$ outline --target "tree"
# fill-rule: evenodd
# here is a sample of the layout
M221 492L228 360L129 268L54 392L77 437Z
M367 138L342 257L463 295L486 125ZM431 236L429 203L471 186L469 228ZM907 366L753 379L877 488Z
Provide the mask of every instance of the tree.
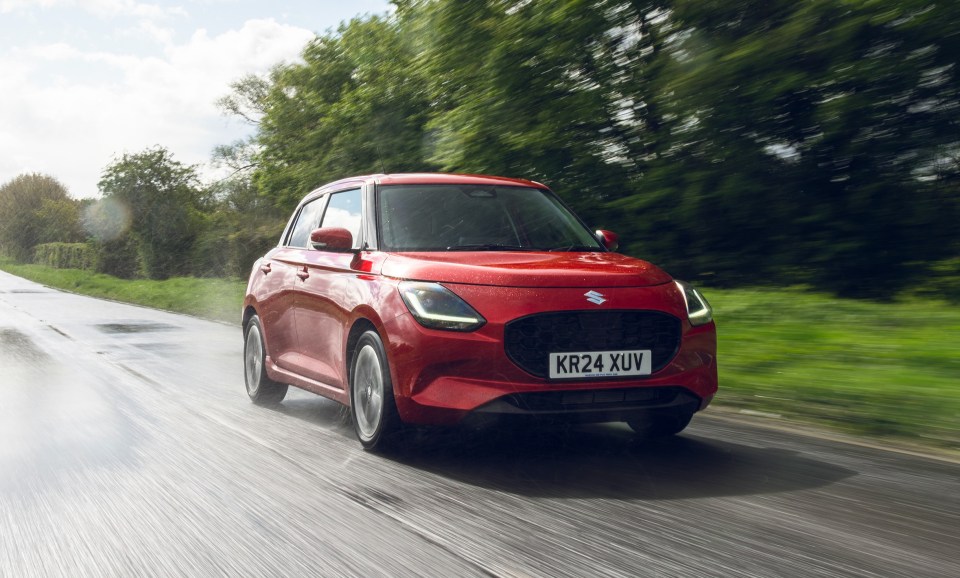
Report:
M104 195L125 205L129 209L131 217L131 233L137 242L145 271L150 278L161 279L190 273L189 255L200 226L200 206L205 200L195 168L174 160L170 152L158 146L135 154L125 154L106 168L98 185Z
M445 170L460 172L489 172L543 181L555 188L588 219L600 220L602 203L623 194L631 169L630 145L616 118L628 106L639 107L642 97L624 94L616 84L626 76L616 70L627 34L621 25L624 11L635 13L631 3L603 0L593 1L543 0L534 2L491 0L466 3L452 0L441 0L402 10L409 20L420 19L422 46L419 59L431 84L431 101L436 103L429 125L434 145L431 158Z
M216 104L224 114L239 117L249 124L257 127L268 110L268 99L275 79L266 78L253 74L249 74L230 84L231 92L217 100Z
M328 181L358 173L398 172L433 168L424 159L423 149L424 129L429 108L426 83L412 64L413 56L403 38L397 22L388 18L371 17L354 20L341 27L337 33L318 37L308 44L302 54L303 62L279 67L270 75L269 88L249 79L234 85L234 94L220 101L223 110L259 122L252 156L258 189L286 211L313 188ZM220 151L225 156L236 155L236 146Z
M671 119L669 142L645 177L643 190L616 204L626 217L654 221L643 241L688 274L711 272L726 278L805 282L851 294L888 295L920 273L913 264L947 256L955 247L958 201L946 194L931 169L951 151L960 149L960 70L956 67L960 44L953 31L960 9L956 4L906 0L896 2L768 1L705 2L698 0L676 0L663 27L671 37L658 84L649 99Z
M223 108L256 124L256 138L221 150L237 168L254 163L256 188L286 209L314 186L353 173L414 170L491 173L530 178L550 184L590 223L619 230L625 250L661 263L674 274L722 283L803 283L847 294L888 296L927 273L933 263L955 263L960 253L960 164L960 61L960 4L927 0L724 0L396 0L394 15L355 20L306 47L302 63L276 68L268 79L240 79Z
M35 213L39 227L37 244L61 242L59 243L76 243L84 241L86 237L81 224L80 211L81 205L80 201L70 198L56 200L50 199L43 199L40 207Z
M260 195L248 174L239 174L211 185L211 196L216 199L216 206L203 214L203 224L192 251L191 266L197 276L246 277L254 261L277 243L289 215L280 213L270 200Z
M276 69L270 79L255 75L248 75L230 84L232 92L218 99L215 103L224 115L238 117L246 123L254 127L259 127L261 120L267 111L267 101L274 79ZM216 166L229 168L232 172L228 179L233 179L239 175L250 173L257 167L257 154L259 150L256 140L256 134L245 139L235 141L232 143L215 147L212 160Z
M32 260L34 246L41 243L54 242L73 242L81 240L82 236L79 224L79 212L77 202L70 198L65 187L54 177L35 173L18 176L4 184L0 189L0 250L20 261Z

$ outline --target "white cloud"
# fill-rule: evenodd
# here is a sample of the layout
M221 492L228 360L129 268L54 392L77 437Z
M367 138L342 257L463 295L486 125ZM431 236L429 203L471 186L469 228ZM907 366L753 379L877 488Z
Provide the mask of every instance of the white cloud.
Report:
M132 16L143 18L158 19L173 15L186 16L185 10L181 7L163 7L157 4L142 3L131 0L76 0L77 6L101 16Z
M128 30L128 34L135 37L142 37L146 35L162 45L167 45L173 43L176 31L172 28L159 26L150 20L142 20L139 24L137 28Z
M34 171L49 174L63 181L75 196L94 196L101 172L116 156L126 152L134 153L156 144L168 148L178 161L197 165L208 161L213 147L242 137L249 129L240 123L222 117L213 102L229 91L229 83L248 73L264 73L279 62L295 59L313 32L268 20L248 20L241 28L212 36L203 29L196 30L185 42L177 43L160 29L153 29L152 39L162 44L163 50L153 56L102 51L84 51L63 42L28 48L14 48L0 54L0 76L11 90L0 91L0 163L0 184L23 172ZM115 0L86 3L130 9L143 5ZM1 0L3 9L17 3L12 0Z
M38 6L45 8L56 5L62 2L62 0L0 0L0 13L8 13Z

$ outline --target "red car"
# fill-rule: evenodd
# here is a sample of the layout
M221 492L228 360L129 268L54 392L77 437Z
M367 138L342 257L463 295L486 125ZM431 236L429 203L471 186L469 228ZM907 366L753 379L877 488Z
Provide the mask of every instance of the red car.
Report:
M246 389L255 404L277 404L283 399L290 384L349 405L359 440L366 449L380 448L404 424L454 424L470 416L537 416L595 422L624 421L643 435L672 435L684 429L694 413L707 407L717 390L716 333L709 304L698 291L647 262L616 253L617 237L608 231L591 232L546 186L535 182L487 176L429 174L359 176L331 183L307 194L294 213L279 244L253 266L242 311Z

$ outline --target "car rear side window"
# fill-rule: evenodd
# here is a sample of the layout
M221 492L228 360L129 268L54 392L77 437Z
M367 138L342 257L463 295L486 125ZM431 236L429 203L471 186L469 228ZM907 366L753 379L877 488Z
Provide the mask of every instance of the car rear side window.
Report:
M322 227L338 227L346 229L353 235L353 248L359 248L362 217L361 207L362 197L360 188L332 194L321 224Z

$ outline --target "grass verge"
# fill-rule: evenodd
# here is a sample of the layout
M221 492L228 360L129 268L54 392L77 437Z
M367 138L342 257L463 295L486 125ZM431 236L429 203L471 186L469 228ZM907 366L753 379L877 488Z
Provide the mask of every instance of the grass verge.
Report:
M891 303L841 299L794 289L738 290L707 290L718 326L720 377L721 390L718 400L724 406L779 415L788 419L815 423L853 434L904 439L926 445L960 450L960 311L941 302L913 298Z
M205 278L173 278L161 281L147 280L127 280L92 272L70 269L56 269L44 266L16 264L0 260L0 268L12 274L49 286L86 295L131 303L164 310L184 313L208 319L233 323L239 323L245 286L243 281Z
M960 450L960 312L944 303L913 298L890 304L842 299L796 289L706 290L715 311L719 335L720 391L715 404L733 409L764 413L878 439L896 439L933 447ZM244 282L215 279L176 278L164 281L126 280L74 270L62 270L0 261L0 269L35 281L79 293L237 323L244 289Z

